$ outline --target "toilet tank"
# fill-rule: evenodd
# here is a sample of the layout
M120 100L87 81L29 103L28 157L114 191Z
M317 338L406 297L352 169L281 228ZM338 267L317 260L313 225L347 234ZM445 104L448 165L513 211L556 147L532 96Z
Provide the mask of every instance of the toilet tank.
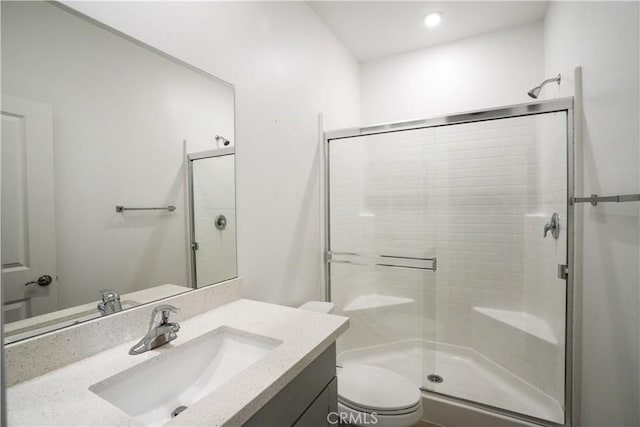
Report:
M334 303L329 302L317 301L310 301L301 305L299 308L303 310L319 312L325 313L329 313L333 312L334 307Z

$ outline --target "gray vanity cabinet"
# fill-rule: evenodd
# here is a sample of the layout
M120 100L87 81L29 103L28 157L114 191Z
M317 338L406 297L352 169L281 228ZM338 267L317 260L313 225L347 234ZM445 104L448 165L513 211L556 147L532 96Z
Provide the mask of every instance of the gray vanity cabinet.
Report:
M250 427L285 427L289 426L302 427L317 427L330 425L327 419L329 412L337 412L337 396L336 355L335 344L333 344L320 355L283 389L266 404L244 425Z

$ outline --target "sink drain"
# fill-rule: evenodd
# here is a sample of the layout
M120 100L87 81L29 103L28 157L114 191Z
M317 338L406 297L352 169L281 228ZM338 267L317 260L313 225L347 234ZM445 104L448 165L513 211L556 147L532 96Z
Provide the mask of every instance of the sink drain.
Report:
M443 378L441 376L433 374L429 375L428 375L427 379L431 382L436 383L441 383L443 382Z
M172 412L171 417L174 418L180 414L181 413L189 407L185 406L179 406Z

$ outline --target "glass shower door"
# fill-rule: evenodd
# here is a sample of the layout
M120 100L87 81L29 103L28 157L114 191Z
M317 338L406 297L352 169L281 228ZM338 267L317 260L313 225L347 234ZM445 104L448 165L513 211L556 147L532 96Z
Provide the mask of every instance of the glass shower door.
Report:
M193 155L189 162L190 174L189 186L190 194L192 272L194 287L200 287L237 277L236 240L235 176L235 155L232 149L227 148L224 152L214 152Z
M338 363L366 363L381 366L404 375L426 391L480 404L486 408L525 418L565 424L565 368L568 283L566 277L569 249L569 185L571 169L568 139L570 104L562 102L462 115L426 121L421 129L387 130L382 133L328 139L329 181L329 274L331 299L340 313L351 318L351 327L338 341Z
M436 279L437 330L431 354L426 354L424 388L435 392L560 424L564 423L565 368L566 280L558 277L558 266L567 264L567 112L550 113L444 126L434 128L436 170L435 174L436 228L434 243L438 250L438 269ZM551 224L555 213L558 219L557 233L550 229L543 236L546 224Z
M421 388L425 368L424 353L434 340L429 338L435 331L435 228L433 130L415 130L332 140L328 141L329 179L329 271L331 299L336 305L336 313L350 317L350 328L338 341L338 364L364 363L383 367L402 375Z

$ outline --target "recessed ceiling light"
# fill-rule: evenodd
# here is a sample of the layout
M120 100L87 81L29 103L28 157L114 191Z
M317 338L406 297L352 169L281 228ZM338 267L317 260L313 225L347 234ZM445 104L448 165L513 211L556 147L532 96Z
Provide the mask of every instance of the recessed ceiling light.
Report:
M428 27L435 27L440 24L440 23L442 19L442 13L440 12L431 12L433 13L428 13L424 18L424 25Z

